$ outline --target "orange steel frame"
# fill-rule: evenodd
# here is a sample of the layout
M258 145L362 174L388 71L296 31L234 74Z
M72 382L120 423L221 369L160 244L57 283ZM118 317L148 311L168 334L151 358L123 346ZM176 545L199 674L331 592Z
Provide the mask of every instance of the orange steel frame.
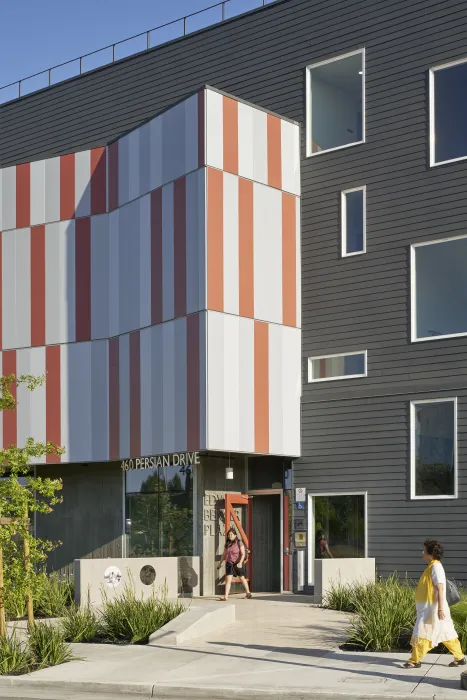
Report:
M234 507L239 506L247 506L247 512L248 530L251 534L251 526L252 522L251 513L251 503L252 497L244 494L234 494L230 493L225 496L225 536L231 527L232 520L246 549L251 552L251 539L240 522L235 512ZM247 550L244 563L247 564L247 577L251 585L251 561ZM238 579L233 580L238 582Z

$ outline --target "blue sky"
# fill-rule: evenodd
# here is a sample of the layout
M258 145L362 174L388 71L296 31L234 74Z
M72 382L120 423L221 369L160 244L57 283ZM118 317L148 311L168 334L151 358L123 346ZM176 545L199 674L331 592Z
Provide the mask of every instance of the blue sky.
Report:
M0 87L7 84L117 41L214 4L216 0L82 0L76 2L71 0L0 0L2 39L0 43ZM252 9L261 4L261 0L228 0L226 13L231 14ZM215 10L190 20L192 29L199 23L210 24L221 11ZM158 33L157 40L170 39L180 29L181 25Z

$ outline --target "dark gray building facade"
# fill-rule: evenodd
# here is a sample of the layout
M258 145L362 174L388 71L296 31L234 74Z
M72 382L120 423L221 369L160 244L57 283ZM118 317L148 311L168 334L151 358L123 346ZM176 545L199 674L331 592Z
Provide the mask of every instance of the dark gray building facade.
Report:
M0 106L0 167L4 167L102 145L206 84L301 123L302 234L302 451L293 468L293 486L306 488L305 501L293 509L294 530L307 533L302 574L294 567L294 589L308 590L313 584L313 559L322 554L319 537L323 533L333 556L375 556L378 570L384 576L396 571L417 575L423 542L427 537L440 539L446 547L446 567L451 577L467 581L467 351L467 129L467 71L467 0L278 0L266 7ZM327 124L320 124L322 108L327 115ZM297 556L304 539L296 538Z

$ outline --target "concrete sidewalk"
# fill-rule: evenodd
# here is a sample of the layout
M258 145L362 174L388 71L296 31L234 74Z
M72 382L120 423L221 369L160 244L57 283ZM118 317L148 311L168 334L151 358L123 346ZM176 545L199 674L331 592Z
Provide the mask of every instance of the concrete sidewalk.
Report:
M451 658L447 655L429 655L420 669L409 671L401 667L408 655L341 652L337 646L345 639L346 615L313 607L305 599L297 596L235 601L237 621L231 628L215 633L182 647L123 647L99 645L74 645L75 653L87 659L34 673L27 678L13 679L13 686L7 687L8 679L0 678L0 697L50 697L42 694L25 695L26 691L30 693L48 691L52 700L58 692L63 699L83 697L80 693L87 692L102 700L106 697L152 697L165 699L177 697L220 700L235 695L246 699L260 697L287 699L327 698L350 694L354 697L443 698L467 698L465 691L460 691L460 669L447 668Z

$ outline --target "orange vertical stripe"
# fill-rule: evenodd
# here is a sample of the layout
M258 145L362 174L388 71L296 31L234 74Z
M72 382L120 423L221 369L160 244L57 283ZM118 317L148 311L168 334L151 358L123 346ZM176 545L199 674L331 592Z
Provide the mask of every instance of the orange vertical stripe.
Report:
M281 152L282 148L281 141L281 119L268 113L267 118L267 141L268 163L268 184L273 187L280 189L282 188L282 157Z
M46 275L45 244L45 226L42 225L31 228L30 238L31 254L31 346L40 346L45 345L45 279Z
M60 364L61 346L46 346L46 440L56 445L61 446L61 371ZM47 463L56 463L61 461L60 455L47 455L46 460Z
M282 193L282 291L283 313L283 325L296 326L296 311L297 307L296 292L297 287L296 250L297 243L296 236L296 198L292 195L286 193Z
M15 410L6 410L2 412L3 420L3 448L5 449L12 445L17 445L17 411L15 406ZM12 375L16 375L17 370L16 359L16 350L9 350L2 353L2 375L5 377ZM12 383L9 388L12 395L15 400L17 399L17 391L16 384Z
M30 163L25 163L16 166L16 228L28 227L30 224Z
M106 156L105 147L97 148L91 150L91 215L101 214L106 212Z
M223 169L228 172L238 174L238 102L229 97L223 96Z
M208 190L207 194L208 202L208 227L207 237L208 249L207 253L208 261L208 309L219 311L223 311L224 285L223 258L223 172L209 168L208 171Z
M60 156L60 220L66 220L73 219L75 215L75 153Z
M254 404L255 432L255 453L269 453L269 331L268 324L263 322L255 321L254 324Z
M240 316L254 318L254 246L253 223L253 184L251 181L239 178L239 312Z

